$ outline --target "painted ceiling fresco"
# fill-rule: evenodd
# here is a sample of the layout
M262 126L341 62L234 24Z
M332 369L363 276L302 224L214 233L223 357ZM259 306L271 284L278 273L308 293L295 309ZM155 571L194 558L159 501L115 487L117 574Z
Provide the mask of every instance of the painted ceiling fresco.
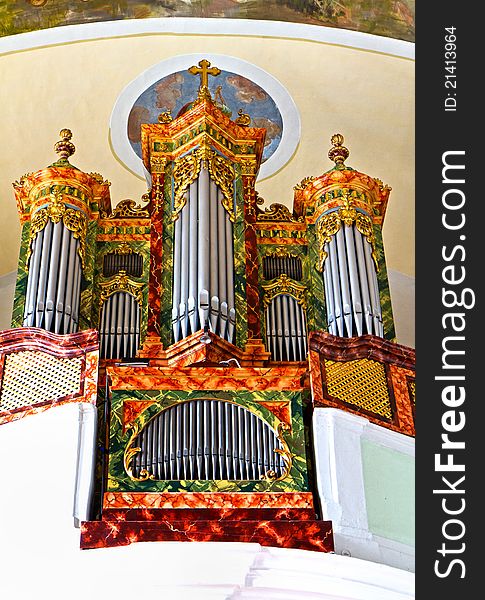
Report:
M0 32L2 36L58 26L102 21L159 17L199 17L213 18L220 17L286 21L342 28L410 41L414 41L415 21L415 0L123 0L109 2L102 0L0 0Z
M234 73L222 70L215 80L209 85L212 96L216 102L231 119L236 120L240 109L251 117L251 126L266 128L266 137L263 155L263 162L269 158L276 150L281 140L283 125L282 117L273 99L263 88L246 78ZM170 111L174 118L182 108L196 98L200 82L198 77L194 77L186 71L179 71L166 76L153 84L138 97L131 110L128 121L128 137L132 147L139 157L141 157L141 132L140 127L142 123L156 123L161 112Z

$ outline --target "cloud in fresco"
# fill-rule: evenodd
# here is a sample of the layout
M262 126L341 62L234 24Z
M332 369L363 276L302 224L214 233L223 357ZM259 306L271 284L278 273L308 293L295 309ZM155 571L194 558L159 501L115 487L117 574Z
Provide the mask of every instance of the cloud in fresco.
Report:
M141 123L150 123L150 111L143 106L139 105L135 105L130 112L128 123L128 136L129 140L133 143L137 143L141 141Z
M184 80L182 73L174 73L164 78L160 83L158 83L155 88L156 96L156 108L173 111L179 98L182 96L181 86Z
M282 130L281 126L267 118L263 117L257 117L252 119L252 125L259 128L266 128L267 132L266 135L265 146L269 146L274 138L281 134Z
M264 90L254 83L241 76L235 75L230 75L226 80L228 84L237 89L236 94L237 99L246 104L256 101L264 101L269 97Z

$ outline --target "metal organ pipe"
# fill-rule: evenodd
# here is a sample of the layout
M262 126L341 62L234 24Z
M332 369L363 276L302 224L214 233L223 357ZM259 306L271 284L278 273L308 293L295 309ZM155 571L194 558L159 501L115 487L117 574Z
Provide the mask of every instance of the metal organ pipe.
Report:
M283 476L285 469L284 462L275 450L283 448L275 432L267 423L244 407L226 401L202 399L177 404L161 412L148 423L134 440L133 445L140 448L132 463L134 476L139 478L144 468L156 479L175 480L185 479L212 480L258 480L270 470L274 470L277 477Z
M74 333L78 328L78 317L81 289L81 260L78 253L79 241L74 238L74 234L60 221L56 223L49 219L43 229L38 232L31 245L32 253L30 257L23 325L40 327L58 334Z
M323 266L323 276L327 309L328 328L331 334L343 337L351 337L355 335L372 334L380 337L384 336L376 268L372 256L372 245L358 230L355 224L347 225L342 223L340 229L324 247L328 255Z
M224 198L222 192L217 185L210 177L208 169L202 164L198 179L190 184L186 203L176 220L174 236L174 263L172 321L174 341L176 342L201 329L208 323L210 330L229 341L233 342L235 327L234 259L233 246L233 227L228 214L222 202Z
M140 307L135 297L128 292L120 291L109 296L103 304L101 312L100 323L100 357L105 359L124 358L133 358L136 354L140 339Z
M275 361L302 361L306 360L307 347L307 335L306 324L303 306L292 296L288 294L279 294L271 300L265 311L266 323L267 348L271 355L271 359Z

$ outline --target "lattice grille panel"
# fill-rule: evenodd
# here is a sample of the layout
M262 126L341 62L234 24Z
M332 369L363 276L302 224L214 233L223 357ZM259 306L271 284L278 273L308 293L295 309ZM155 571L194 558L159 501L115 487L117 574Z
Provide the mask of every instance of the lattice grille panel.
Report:
M378 362L366 359L343 362L325 360L327 387L329 395L359 408L375 413L388 419L392 419L392 412L387 381L384 365Z
M63 397L80 391L83 357L65 358L58 358L41 351L23 351L25 352L12 353L6 356L0 394L0 411L9 411Z

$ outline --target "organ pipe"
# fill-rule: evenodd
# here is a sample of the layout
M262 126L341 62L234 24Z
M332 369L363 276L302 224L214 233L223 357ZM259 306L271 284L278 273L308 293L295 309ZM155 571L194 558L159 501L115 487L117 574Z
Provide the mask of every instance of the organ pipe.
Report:
M343 337L351 337L355 335L372 334L380 337L384 336L376 268L372 254L372 246L354 224L350 225L342 224L338 230L325 245L324 249L328 256L324 263L323 275L327 308L328 325L330 333Z
M304 311L304 307L292 296L288 294L278 294L269 303L265 311L266 327L266 337L267 349L271 354L271 359L275 361L302 361L306 360L307 348L307 332Z
M173 337L176 342L201 329L207 324L211 330L230 342L234 340L236 314L235 307L234 278L233 227L228 214L222 203L223 195L217 184L211 178L207 167L202 164L198 178L190 184L185 197L185 204L181 210L175 223L174 240L174 258L172 320Z
M157 480L257 480L274 470L276 477L283 477L287 472L288 466L275 449L283 450L283 446L275 431L268 424L246 408L224 401L203 399L180 403L158 414L135 437L132 445L141 449L133 458L132 473L134 478L142 478L144 469Z
M82 268L79 253L79 240L74 237L74 233L64 225L62 220L55 223L49 218L44 228L37 233L31 244L31 254L29 262L29 267L23 325L39 327L58 334L66 334L78 331Z

